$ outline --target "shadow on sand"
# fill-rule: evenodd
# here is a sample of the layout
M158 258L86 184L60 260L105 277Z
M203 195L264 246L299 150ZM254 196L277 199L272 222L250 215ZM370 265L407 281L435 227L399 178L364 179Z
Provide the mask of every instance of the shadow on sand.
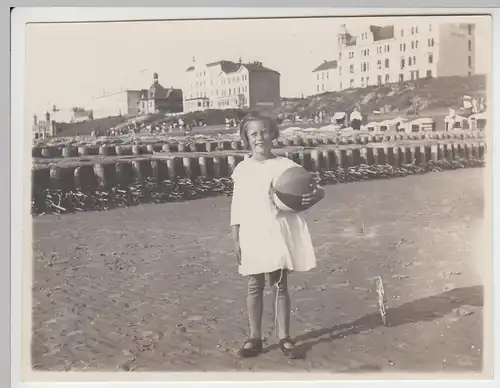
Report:
M473 286L471 287L457 288L437 295L412 301L387 310L387 326L392 327L425 321L431 321L444 316L450 313L455 309L466 305L483 307L483 286ZM383 325L380 315L376 312L362 317L352 322L310 332L295 337L297 344L294 358L304 358L309 350L317 344L331 342L337 339L354 335L367 331L372 330ZM277 345L272 345L266 349L270 351L277 348Z

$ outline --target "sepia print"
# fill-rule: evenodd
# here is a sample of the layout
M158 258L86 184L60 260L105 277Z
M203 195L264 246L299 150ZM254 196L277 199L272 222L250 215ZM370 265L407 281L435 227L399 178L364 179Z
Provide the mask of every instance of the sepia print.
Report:
M490 16L443 16L403 16L131 21L75 23L31 23L26 26L25 109L32 151L31 181L32 255L30 368L35 372L319 372L377 376L386 373L484 373L490 362L487 350L491 267L486 171L491 127Z

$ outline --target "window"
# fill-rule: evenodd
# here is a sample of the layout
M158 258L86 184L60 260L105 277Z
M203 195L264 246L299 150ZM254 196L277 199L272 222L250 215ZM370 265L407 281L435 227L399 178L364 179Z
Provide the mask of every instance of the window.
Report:
M401 72L401 74L399 74L399 81L402 82L404 81L404 76Z
M350 73L354 73L354 65L351 64L350 67Z
M415 47L417 50L418 46L419 41L417 41L419 40L415 41Z
M418 34L418 26L416 26L415 29L415 33Z
M339 75L342 75L342 68L340 65L339 70Z
M403 69L404 69L405 65L405 59L403 58L401 58L400 68Z
M404 37L404 29L401 29L401 37Z
M432 24L429 24L429 32L433 31L432 30Z
M322 72L322 78L324 81L325 76L324 72Z
M327 77L327 81L329 78L329 72L326 73Z
M472 72L470 70L468 73L468 76L471 76L472 74Z
M342 59L342 53L339 53L339 61L343 60Z
M369 77L367 77L366 80L366 85L369 86Z
M428 55L428 63L431 63L432 65L433 61L433 55L434 54L430 53Z
M319 92L320 88L319 84L318 86L317 84L317 92Z
M469 35L472 35L472 32L473 26L474 25L470 24L468 26L468 31Z
M352 59L354 56L354 52L349 52L349 59Z
M411 29L411 33L413 36L414 32L414 27L412 27Z
M322 86L322 91L324 91L324 83Z
M342 90L342 82L340 82L340 90Z
M382 68L382 64L381 60L378 60L377 63L377 68L380 70Z
M432 70L427 70L426 75L427 78L432 78Z
M391 75L387 74L385 76L385 83L389 83L390 81L390 76Z
M389 68L389 59L385 59L385 68Z
M468 59L468 63L469 67L472 67L472 56L469 56Z
M472 40L469 40L468 43L468 50L471 51L472 51Z
M365 86L364 77L362 77L361 80L361 86L364 87Z
M319 73L317 73L317 80L319 80Z
M415 48L414 41L412 41L411 44L411 49L414 49Z
M408 66L411 66L412 64L412 58L410 57L408 57Z
M415 77L413 70L411 73L411 79L413 82L414 79L414 75Z
M416 63L416 58L417 57L413 56L413 62L412 60L414 66Z
M350 88L353 88L354 86L354 79L351 79L350 82Z
M378 85L381 85L382 83L382 76L380 75L377 76L377 81Z
M404 43L403 46L403 51L406 51L406 43Z

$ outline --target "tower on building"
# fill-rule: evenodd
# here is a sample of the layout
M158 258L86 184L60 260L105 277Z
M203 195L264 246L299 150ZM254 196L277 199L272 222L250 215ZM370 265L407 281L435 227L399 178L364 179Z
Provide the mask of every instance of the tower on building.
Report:
M347 29L345 24L341 25L340 31L337 37L339 47L340 46L344 46L348 45L352 38L352 36Z

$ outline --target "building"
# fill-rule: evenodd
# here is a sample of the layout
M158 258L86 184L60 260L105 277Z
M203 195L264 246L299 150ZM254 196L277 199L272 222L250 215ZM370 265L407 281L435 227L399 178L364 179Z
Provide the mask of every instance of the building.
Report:
M76 107L72 108L72 115L70 119L70 122L81 122L93 120L93 114L92 110L86 110L83 108L79 107Z
M182 112L183 106L182 90L171 87L169 88L164 88L158 81L158 74L154 72L153 79L153 83L148 90L142 90L140 94L140 100L138 104L139 115L162 113L175 113Z
M118 116L137 116L139 113L139 103L141 95L141 90L127 90L119 92L106 94L96 98L92 102L92 106L93 116L95 119Z
M394 25L382 26L369 25L356 35L350 33L344 25L339 35L333 61L325 61L313 70L311 83L313 94L331 91L412 80L423 78L447 76L469 76L475 74L474 24L424 22L425 18L417 19L411 18Z
M46 112L45 117L45 121L38 120L37 114L33 116L32 130L32 134L34 139L44 139L50 137L55 136L56 132L56 125L55 121L51 120L51 114L48 112Z
M273 108L280 105L280 73L264 66L261 62L246 63L223 60L207 64L197 64L196 62L186 70L186 82L183 88L184 102L183 100L184 112L202 111L208 109L236 109L264 107Z

